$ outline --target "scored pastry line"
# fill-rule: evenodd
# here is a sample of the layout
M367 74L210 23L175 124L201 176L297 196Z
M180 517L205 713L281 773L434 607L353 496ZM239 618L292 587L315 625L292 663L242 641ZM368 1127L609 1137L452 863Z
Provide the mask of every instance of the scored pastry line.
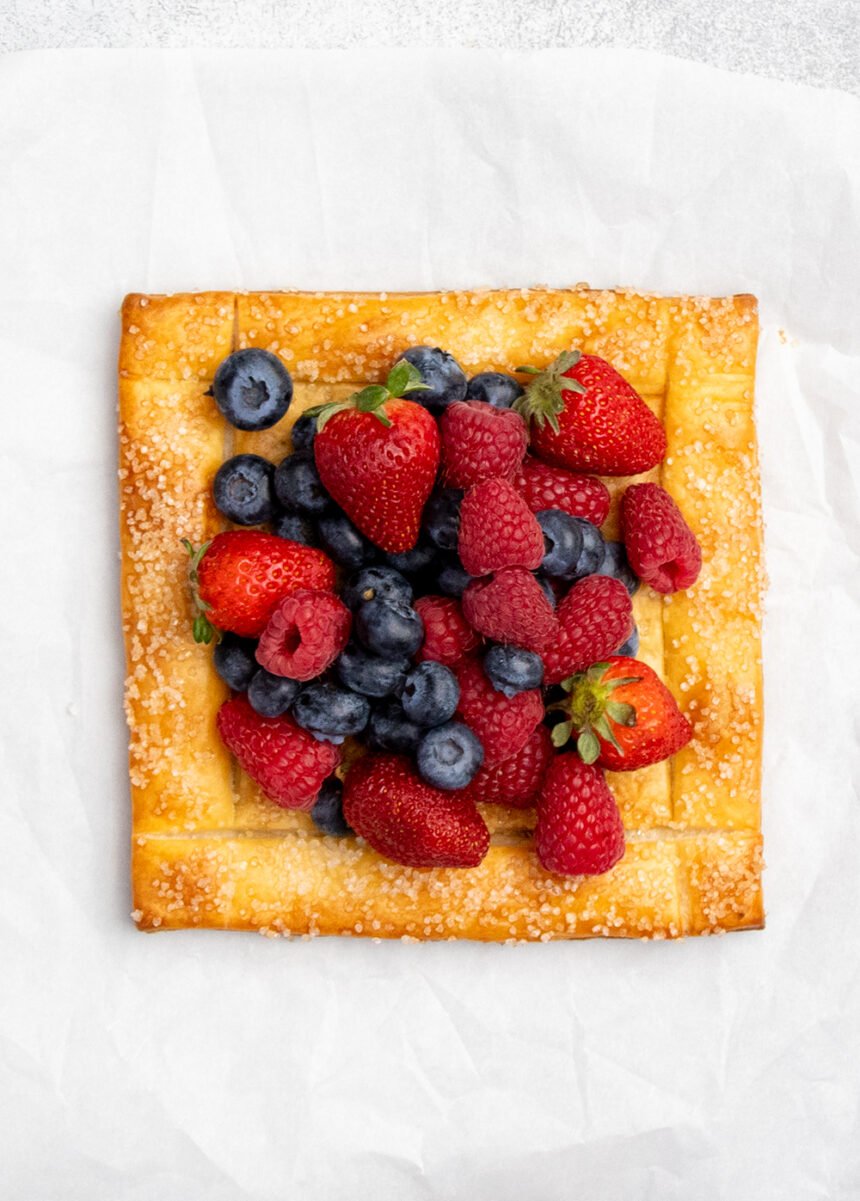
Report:
M236 757L230 752L230 776L229 781L233 810L233 820L235 824L240 795L241 779L241 769ZM222 462L226 462L235 453L236 431L233 425L227 420L223 420L224 437ZM233 312L231 336L231 354L239 348L240 334L239 329L238 296L234 293L232 298ZM229 528L229 524L226 519L220 518L220 529L225 530ZM216 741L220 738L213 721L213 728L210 736Z

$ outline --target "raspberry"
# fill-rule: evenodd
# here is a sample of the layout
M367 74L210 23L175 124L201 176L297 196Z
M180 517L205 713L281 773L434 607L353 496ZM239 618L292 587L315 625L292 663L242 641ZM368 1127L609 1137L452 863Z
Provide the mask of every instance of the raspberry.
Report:
M539 566L545 552L543 534L534 514L510 482L502 479L491 479L478 484L465 493L460 512L459 555L464 568L472 576L486 575L505 567L522 567L533 571Z
M266 718L256 714L243 693L223 703L218 711L216 722L222 741L236 757L243 770L258 783L269 798L282 807L310 810L324 781L340 763L340 750L330 743L319 741L302 729L289 716Z
M633 625L631 599L623 583L611 577L593 574L577 582L559 604L556 613L559 629L557 639L542 653L545 669L544 684L555 684L601 660L611 656L630 634Z
M525 454L528 441L526 427L522 417L510 409L498 409L480 401L454 403L445 409L440 422L445 480L450 487L467 488L490 478L510 478L518 468Z
M476 802L497 804L515 808L526 808L533 805L552 756L551 732L543 725L539 725L519 752L503 762L490 767L482 766L463 793Z
M543 717L544 711L541 691L537 689L523 691L510 698L495 690L485 674L481 663L474 659L465 659L454 668L461 689L458 711L463 720L479 738L484 748L484 767L490 767L510 758L520 752Z
M424 626L424 640L415 657L419 661L432 660L448 666L455 665L479 647L480 640L463 615L460 603L454 598L444 596L426 595L415 601L413 607L422 619Z
M463 614L472 627L488 638L534 651L541 651L554 639L558 626L552 606L532 573L521 568L507 568L496 572L492 577L472 581L465 590L462 600Z
M521 493L530 509L534 512L550 509L561 510L575 517L584 518L599 527L605 521L609 511L611 499L609 490L603 482L596 477L572 472L563 468L544 463L537 459L527 456L512 481L516 489Z
M625 836L617 804L599 768L584 764L576 754L566 754L553 759L538 797L535 842L539 862L550 872L566 876L597 875L607 872L622 858L625 848Z
M623 496L621 514L623 539L630 564L638 577L660 593L671 593L691 587L699 575L702 563L701 550L694 534L687 524L675 501L663 488L653 483L641 483L628 487Z
M316 590L302 589L281 601L275 608L261 637L256 654L257 661L272 674L303 682L311 680L326 670L344 648L349 636L352 618L346 606L333 594Z

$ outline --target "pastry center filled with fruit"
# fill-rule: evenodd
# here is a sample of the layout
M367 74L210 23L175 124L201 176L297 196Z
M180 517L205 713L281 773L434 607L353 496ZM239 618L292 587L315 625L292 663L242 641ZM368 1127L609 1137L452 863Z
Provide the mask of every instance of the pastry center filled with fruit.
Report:
M475 867L491 843L480 805L535 810L534 847L542 868L562 876L604 874L625 854L624 828L605 773L636 771L669 758L689 742L693 729L654 669L637 659L639 641L631 599L640 586L665 595L691 587L701 570L701 549L673 498L655 482L631 480L658 467L667 452L664 428L632 386L604 359L565 348L545 370L524 363L515 376L486 371L469 379L451 355L439 348L415 346L393 362L386 380L299 414L292 427L293 452L277 464L255 454L236 454L223 464L213 480L214 503L231 527L188 553L196 640L213 645L214 668L233 692L216 715L219 734L240 765L275 805L307 811L326 836L361 838L385 859L413 867ZM294 388L282 360L262 349L244 349L223 360L214 378L213 402L238 431L267 430L287 416ZM623 480L618 538L604 536L612 493L600 476Z

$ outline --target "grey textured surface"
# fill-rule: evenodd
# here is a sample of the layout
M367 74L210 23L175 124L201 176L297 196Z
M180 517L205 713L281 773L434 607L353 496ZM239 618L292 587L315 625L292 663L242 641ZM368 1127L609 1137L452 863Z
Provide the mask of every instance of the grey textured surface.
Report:
M726 68L860 93L860 2L854 0L464 0L131 0L0 0L0 50L14 50L56 47L209 46L342 48L371 45L529 48L576 46L620 46L654 50Z

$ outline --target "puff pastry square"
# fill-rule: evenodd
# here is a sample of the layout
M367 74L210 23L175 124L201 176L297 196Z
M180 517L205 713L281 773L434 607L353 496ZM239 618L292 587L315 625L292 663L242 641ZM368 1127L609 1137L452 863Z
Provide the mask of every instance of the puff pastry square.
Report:
M347 934L382 938L516 940L594 937L678 937L762 926L760 804L762 689L760 661L761 545L759 482L753 402L758 313L754 297L667 297L578 288L418 294L201 293L170 296L130 295L123 304L119 370L122 581L130 755L134 919L143 930L195 927L253 930L270 934ZM694 727L694 741L669 762L610 779L622 810L629 844L623 860L605 876L580 880L555 878L536 863L529 813L484 807L493 842L485 860L476 870L410 869L385 862L358 839L321 836L306 814L277 808L242 774L218 740L213 717L226 692L211 666L211 649L193 643L183 537L199 545L222 527L211 500L211 479L226 455L249 450L277 459L289 451L289 425L303 409L380 379L401 350L418 343L442 345L470 372L548 362L572 345L605 357L629 379L665 423L670 450L662 467L652 473L677 500L704 548L704 570L692 591L665 598L642 587L633 602L641 636L641 656L665 678ZM295 379L295 398L287 418L269 431L245 434L228 428L207 393L217 365L232 349L259 346L280 355ZM627 481L608 481L616 498Z

